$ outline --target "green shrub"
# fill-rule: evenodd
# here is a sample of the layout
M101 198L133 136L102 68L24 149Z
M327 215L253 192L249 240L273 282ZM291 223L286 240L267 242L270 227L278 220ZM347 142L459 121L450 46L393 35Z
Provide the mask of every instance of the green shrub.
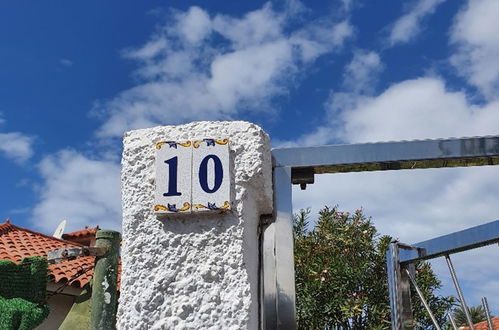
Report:
M366 217L360 209L352 214L338 211L336 207L332 208L325 207L319 214L319 219L312 229L308 222L309 210L302 210L294 218L296 292L298 329L333 329L338 326L344 329L391 329L385 253L392 238L385 236L380 236L370 219ZM452 297L440 297L434 292L442 286L428 263L423 262L416 265L417 274L416 279L440 324L445 323L445 313L451 308L453 301ZM416 323L415 329L433 329L432 323L417 296L414 292L412 298L413 313Z
M43 322L49 313L49 309L48 305L41 305L19 298L15 298L7 299L0 297L0 329L5 330L31 330Z
M19 265L7 260L0 260L0 329L5 330L30 330L42 323L49 313L49 309L46 303L46 286L47 282L48 266L46 259L41 257L30 257L22 260Z

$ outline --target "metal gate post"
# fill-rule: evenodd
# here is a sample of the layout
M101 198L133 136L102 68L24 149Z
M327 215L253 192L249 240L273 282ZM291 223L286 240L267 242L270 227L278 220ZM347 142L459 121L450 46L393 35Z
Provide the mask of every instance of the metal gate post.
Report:
M262 283L262 306L261 311L262 329L267 330L271 330L275 329L277 322L277 293L276 270L275 239L275 224L271 223L267 227L263 229L261 241L262 261L261 273Z
M104 247L108 249L105 255L100 257L96 257L93 280L92 289L90 325L90 330L114 330L116 326L117 292L118 262L119 256L119 246L121 237L119 232L108 230L99 230L96 234L96 247Z
M275 297L276 324L272 327L267 327L267 329L274 329L291 330L296 329L295 304L295 287L294 254L292 207L291 167L274 167L274 190L275 220L269 233L273 232L274 236L275 266ZM266 298L271 298L272 291L269 291Z
M401 329L406 330L413 329L414 323L412 312L410 294L410 281L407 272L404 270L410 268L407 266L402 266L399 261L399 244L395 242L389 245L388 250L386 254L389 296L390 300L391 316L392 329L397 330Z

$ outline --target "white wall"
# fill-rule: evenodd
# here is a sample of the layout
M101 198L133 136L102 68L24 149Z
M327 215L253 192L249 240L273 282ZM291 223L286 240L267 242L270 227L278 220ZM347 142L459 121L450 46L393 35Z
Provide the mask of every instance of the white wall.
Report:
M118 328L126 329L258 329L258 238L257 231L260 214L272 213L272 183L271 156L268 136L255 124L240 122L197 122L179 126L168 126L132 131L125 134L122 164L123 230L122 263L123 267L118 315ZM153 212L155 184L155 142L171 140L194 140L204 138L230 138L230 155L233 166L232 172L233 212L226 214L213 214L169 215L159 218Z

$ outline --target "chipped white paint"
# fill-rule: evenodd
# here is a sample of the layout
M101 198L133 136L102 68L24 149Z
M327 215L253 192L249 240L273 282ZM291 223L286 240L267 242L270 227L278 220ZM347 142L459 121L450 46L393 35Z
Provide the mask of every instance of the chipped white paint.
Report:
M105 292L104 295L104 301L106 304L110 304L111 302L111 294L109 292Z
M107 280L107 276L105 276L103 281L102 284L103 287L105 292L104 293L104 301L106 304L110 304L111 302L111 294L108 292L106 292L109 287L109 284Z
M170 126L132 131L125 134L122 164L123 228L121 293L118 314L118 328L123 329L258 329L258 238L257 231L260 214L272 213L272 198L271 157L268 136L256 125L245 122L196 122L180 126ZM194 141L207 137L225 137L230 140L229 157L233 167L231 174L232 211L224 213L193 213L181 216L177 214L156 215L153 210L155 189L155 155L154 144L161 141Z

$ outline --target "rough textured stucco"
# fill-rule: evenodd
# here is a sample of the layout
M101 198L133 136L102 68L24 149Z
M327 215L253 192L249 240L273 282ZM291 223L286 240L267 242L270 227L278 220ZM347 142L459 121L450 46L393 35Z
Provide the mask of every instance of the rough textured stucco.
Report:
M258 224L260 215L272 213L272 194L271 157L268 136L255 124L239 122L196 122L180 126L168 126L132 131L125 134L122 165L123 230L121 295L119 303L118 324L119 329L258 329ZM167 140L194 140L204 138L230 138L230 155L234 170L231 174L232 179L233 209L230 214L191 214L155 216L153 210L155 184L154 179L155 142Z

